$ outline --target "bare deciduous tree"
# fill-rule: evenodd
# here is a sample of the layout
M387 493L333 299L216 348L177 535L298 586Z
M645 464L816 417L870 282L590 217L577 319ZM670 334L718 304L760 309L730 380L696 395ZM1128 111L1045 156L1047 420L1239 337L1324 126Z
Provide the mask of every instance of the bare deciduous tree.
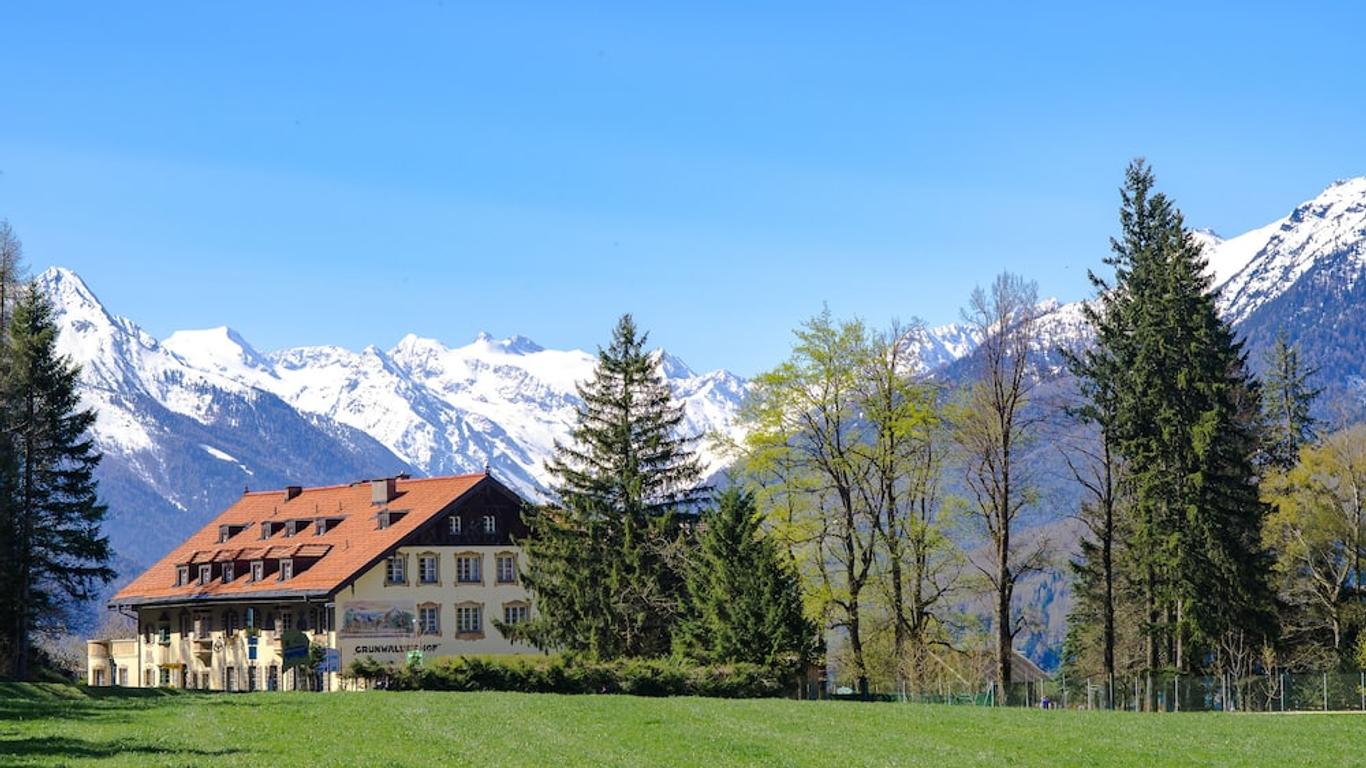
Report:
M970 513L985 540L985 554L974 563L989 583L992 592L993 636L998 701L1004 702L1011 679L1013 640L1024 624L1011 608L1016 585L1023 577L1046 565L1046 542L1037 539L1024 545L1018 538L1018 517L1035 500L1035 490L1021 461L1036 420L1025 412L1036 382L1030 354L1039 334L1036 285L1010 273L1002 273L988 289L976 288L962 317L982 341L970 361L975 374L957 414L954 433L963 460Z

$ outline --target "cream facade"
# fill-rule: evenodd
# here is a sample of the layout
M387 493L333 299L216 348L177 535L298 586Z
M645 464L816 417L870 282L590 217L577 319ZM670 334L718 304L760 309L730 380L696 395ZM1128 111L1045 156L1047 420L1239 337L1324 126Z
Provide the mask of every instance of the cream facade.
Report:
M335 597L338 622L336 645L343 670L354 660L368 656L382 663L402 663L410 650L420 650L427 659L448 656L536 652L532 647L508 641L497 628L494 621L514 623L529 616L530 600L520 582L521 554L517 547L495 545L491 546L418 546L398 548L394 556L404 565L392 566L389 558L371 569ZM377 614L391 616L391 621L366 621ZM435 572L424 572L424 563L435 563ZM499 572L499 559L504 560L502 578ZM392 578L400 567L402 579Z

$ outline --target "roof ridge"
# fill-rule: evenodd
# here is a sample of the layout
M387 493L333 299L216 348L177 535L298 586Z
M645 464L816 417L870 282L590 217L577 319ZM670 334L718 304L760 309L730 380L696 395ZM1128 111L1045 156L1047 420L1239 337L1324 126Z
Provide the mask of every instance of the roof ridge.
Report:
M467 479L472 477L489 476L490 472L481 471L458 474L434 476L416 478L412 477L397 479L401 483L416 483L432 481ZM363 486L372 480L359 480L345 483L338 483L316 486L300 486L301 493ZM288 486L279 488L243 492L243 496L257 496L277 494L283 493ZM373 478L376 480L389 478Z

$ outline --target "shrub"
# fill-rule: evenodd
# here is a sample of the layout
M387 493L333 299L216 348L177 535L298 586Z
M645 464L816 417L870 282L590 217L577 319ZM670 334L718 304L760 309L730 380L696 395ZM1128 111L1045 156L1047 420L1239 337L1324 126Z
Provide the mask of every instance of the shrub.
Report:
M571 655L541 656L463 656L438 659L423 667L383 666L370 659L355 659L348 669L351 676L379 683L380 687L408 690L490 691L578 694L627 694L645 696L670 696L687 695L730 698L771 697L781 695L784 689L782 676L773 670L752 664L704 665L677 659L628 659L604 662Z

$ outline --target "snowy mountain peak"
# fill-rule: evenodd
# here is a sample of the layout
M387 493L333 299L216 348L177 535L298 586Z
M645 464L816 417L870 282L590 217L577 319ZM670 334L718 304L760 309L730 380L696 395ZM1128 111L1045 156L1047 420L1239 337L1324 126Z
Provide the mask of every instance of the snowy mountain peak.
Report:
M268 359L256 351L238 332L226 325L207 329L177 331L162 341L162 345L193 366L202 370L213 371L232 377L238 377L244 370L274 375L273 367Z
M651 354L664 376L669 379L682 379L695 377L696 373L678 357L661 348Z
M1223 242L1207 256L1220 286L1220 309L1231 322L1239 322L1280 295L1316 266L1331 263L1350 288L1366 257L1366 176L1337 181L1314 198L1299 205L1288 215L1272 223Z
M523 355L534 354L545 350L544 348L525 336L517 335L501 339L496 338L487 332L481 331L467 348L499 354L516 355Z

